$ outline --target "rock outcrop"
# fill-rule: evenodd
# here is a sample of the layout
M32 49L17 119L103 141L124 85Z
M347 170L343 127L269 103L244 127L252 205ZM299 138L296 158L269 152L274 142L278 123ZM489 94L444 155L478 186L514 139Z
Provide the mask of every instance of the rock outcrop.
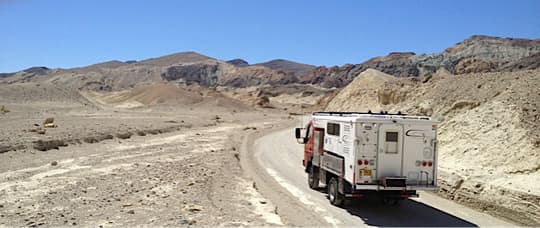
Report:
M540 67L540 39L535 40L523 39L504 38L485 36L473 36L440 53L428 54L416 54L412 52L393 52L386 56L373 58L360 64L349 64L339 67L320 67L315 69L307 74L300 77L300 81L304 83L320 84L325 87L343 87L353 80L355 76L367 69L375 69L385 73L400 77L414 76L416 77L431 76L441 69L445 70L452 74L484 73L489 72L504 72L528 69L535 69Z

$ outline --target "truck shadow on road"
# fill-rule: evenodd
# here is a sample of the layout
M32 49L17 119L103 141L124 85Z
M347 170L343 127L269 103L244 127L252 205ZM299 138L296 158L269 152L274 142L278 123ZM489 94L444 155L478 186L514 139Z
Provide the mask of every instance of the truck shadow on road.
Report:
M344 205L343 208L352 215L359 217L368 225L372 226L393 227L474 227L478 227L477 225L422 203L412 200L404 200L395 206L391 206L382 204L380 199L374 197L372 198L364 198L351 200Z

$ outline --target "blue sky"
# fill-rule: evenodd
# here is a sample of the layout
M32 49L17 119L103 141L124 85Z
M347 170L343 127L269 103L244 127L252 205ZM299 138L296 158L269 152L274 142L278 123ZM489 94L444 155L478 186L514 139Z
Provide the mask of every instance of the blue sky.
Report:
M342 65L346 63L360 63L372 57L384 55L393 51L413 51L417 53L427 53L438 52L474 34L539 39L540 35L540 1L511 0L505 1L494 0L400 1L357 1L231 0L166 1L58 0L0 0L0 72L13 72L33 66L41 66L69 68L111 60L139 60L184 51L194 51L221 59L242 58L252 63L281 58L317 65Z

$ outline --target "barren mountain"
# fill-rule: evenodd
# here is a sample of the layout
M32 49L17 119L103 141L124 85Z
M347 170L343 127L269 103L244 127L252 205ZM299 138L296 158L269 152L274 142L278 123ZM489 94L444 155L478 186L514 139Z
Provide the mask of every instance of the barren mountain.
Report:
M264 84L286 84L299 82L298 77L295 76L295 72L305 72L310 66L282 60L268 64L276 69L260 65L248 65L244 60L236 60L229 63L192 52L185 52L137 62L110 61L73 69L49 69L45 67L35 67L18 72L0 75L0 83L48 82L60 84L64 87L82 90L113 91L133 88L139 85L168 82L176 84L197 85L208 87L224 86L239 87L253 86Z
M534 69L539 68L540 40L517 39L482 36L473 36L440 53L418 55L412 52L393 52L386 56L373 58L360 64L348 64L338 67L314 66L281 59L252 65L241 59L226 61L216 59L193 52L185 52L139 61L122 62L118 61L111 61L73 69L57 69L53 70L43 67L35 67L19 72L8 74L0 74L1 81L11 83L20 82L49 80L58 76L55 80L80 89L101 90L107 91L130 88L142 83L159 83L164 82L181 83L189 85L196 84L207 87L225 86L238 87L254 86L263 84L280 85L296 83L320 85L327 88L336 87L343 87L353 80L358 74L370 68L399 77L408 76L430 76L442 68L452 74L479 73L485 72L512 71L526 69Z

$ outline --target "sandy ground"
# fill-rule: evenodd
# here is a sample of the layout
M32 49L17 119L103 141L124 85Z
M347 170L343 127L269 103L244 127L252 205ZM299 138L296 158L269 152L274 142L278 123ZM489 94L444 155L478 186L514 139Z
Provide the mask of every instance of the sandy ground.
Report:
M190 109L177 109L173 111L161 109L102 109L97 111L71 106L57 106L46 110L22 104L9 104L10 112L0 117L2 146L14 146L15 149L0 154L0 226L62 226L71 225L94 226L172 226L195 225L201 226L278 225L283 223L275 211L275 206L258 193L253 183L242 171L239 164L240 156L237 148L244 135L288 117L282 114L263 111L237 112L221 112L217 119L215 112ZM55 116L56 128L46 128L47 132L43 135L28 131L47 117ZM37 140L63 140L67 145L40 151L33 148ZM83 140L90 137L100 140ZM41 110L34 113L30 109ZM103 134L112 136L103 138ZM129 137L122 137L129 132Z

